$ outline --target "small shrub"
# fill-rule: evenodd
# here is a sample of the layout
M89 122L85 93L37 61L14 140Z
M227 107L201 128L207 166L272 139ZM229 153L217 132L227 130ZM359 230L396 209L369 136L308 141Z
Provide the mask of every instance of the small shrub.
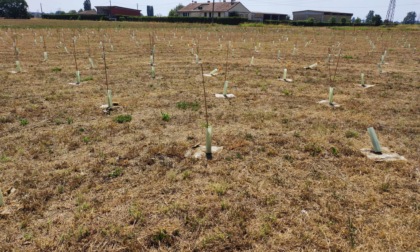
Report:
M293 156L287 154L283 156L283 158L291 163L294 161L294 160Z
M10 161L11 159L4 154L3 153L0 157L0 163L5 163Z
M57 192L60 194L64 193L64 186L63 185L59 185L57 188Z
M287 96L289 96L293 95L293 91L287 89L283 89L285 90L282 90L282 93Z
M320 154L321 154L322 150L322 148L318 145L314 143L310 143L312 144L307 144L304 148L305 152L309 152L311 156L316 156Z
M82 82L89 81L93 80L93 77L92 76L88 76L86 77L81 80Z
M132 120L132 116L130 115L119 115L115 117L114 120L115 122L120 123L130 122Z
M312 18L309 18L305 21L310 24L314 24L315 23L315 19L311 17Z
M61 120L63 119L58 118L54 120L54 122L56 125L60 125L65 123Z
M348 131L345 133L345 137L348 138L356 138L358 137L358 133L354 131Z
M223 183L214 183L213 185L212 183L212 188L215 193L219 196L221 196L225 194L226 194L226 192L228 188L227 184Z
M116 168L116 169L109 173L109 177L111 178L115 178L121 176L123 174L123 170L120 168Z
M187 170L183 172L182 175L182 179L185 180L191 177L192 172L189 170Z
M333 147L331 147L331 152L334 156L338 157L339 156L339 152L337 148Z
M170 121L170 117L169 113L161 113L162 120L166 122L169 122Z
M52 72L57 73L57 72L61 72L62 70L62 69L58 67L54 67L52 70Z
M77 241L79 241L79 242L90 235L90 231L84 226L80 226L77 231L75 236Z
M175 240L173 236L177 234L177 232L175 231L171 234L166 231L165 229L162 229L152 234L148 237L149 242L149 246L152 247L158 248L159 247L162 245L168 247L172 246Z
M21 120L20 118L20 124L21 126L25 126L29 124L29 121L26 119L22 118Z
M221 210L224 211L229 209L230 207L229 203L225 201L222 201L221 206Z
M13 117L9 116L5 117L0 117L0 123L12 123L14 121Z
M27 241L31 241L33 239L33 235L30 231L29 233L25 233L23 236L24 240Z
M255 138L254 137L252 134L248 133L245 134L245 139L251 141Z
M261 91L263 92L267 92L267 85L265 84L261 84L260 87Z
M135 205L134 205L130 207L129 212L129 213L131 217L130 224L142 223L144 221L144 217L142 211Z
M176 107L179 109L185 110L190 109L194 111L197 111L200 107L199 103L197 102L189 102L181 101L176 104Z
M88 144L90 142L90 138L86 136L82 138L82 141L86 144Z

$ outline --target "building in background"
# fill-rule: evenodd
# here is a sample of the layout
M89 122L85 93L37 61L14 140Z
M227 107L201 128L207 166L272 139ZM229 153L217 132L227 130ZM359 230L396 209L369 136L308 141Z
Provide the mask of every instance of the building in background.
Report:
M255 21L263 22L268 21L283 21L288 20L288 14L270 13L252 12L250 16L250 20Z
M154 16L154 10L153 6L147 6L147 16L152 17L150 16Z
M312 18L316 21L318 22L322 22L326 23L327 22L333 17L335 17L338 23L342 18L346 18L348 23L349 22L350 22L353 15L353 13L347 13L328 11L321 11L309 10L306 10L302 11L297 11L293 12L293 19L294 21L305 20Z
M93 9L91 10L90 10L78 12L79 15L96 15L97 13L97 11Z
M235 16L243 18L250 19L251 12L241 3L234 0L229 1L231 2L226 2L226 0L223 0L223 2L216 2L213 6L213 2L209 1L205 3L200 3L194 2L177 11L179 14L179 16L190 17L211 17L214 9L214 17L218 17L222 18L231 17Z
M100 15L104 15L112 17L119 16L142 16L141 11L141 10L132 9L123 7L115 6L95 6L97 11L97 14Z

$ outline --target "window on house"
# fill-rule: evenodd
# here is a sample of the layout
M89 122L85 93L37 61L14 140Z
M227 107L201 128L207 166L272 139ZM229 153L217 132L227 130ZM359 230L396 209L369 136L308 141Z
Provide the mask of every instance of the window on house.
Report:
M185 17L188 17L189 15L189 13L183 13L184 18Z
M205 11L204 16L205 17L207 17L207 13Z
M218 16L219 17L221 17L221 13L219 11Z

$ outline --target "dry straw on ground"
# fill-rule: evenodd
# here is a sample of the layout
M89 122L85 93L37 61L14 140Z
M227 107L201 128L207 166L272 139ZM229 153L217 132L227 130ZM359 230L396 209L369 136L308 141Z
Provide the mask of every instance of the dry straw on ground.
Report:
M419 188L420 170L419 53L419 26L400 26L393 28L300 28L279 26L243 27L153 23L15 20L2 20L0 34L0 86L0 188L3 193L4 206L0 207L0 250L35 251L302 251L416 251L420 246L420 203ZM205 142L205 121L200 69L192 60L190 48L200 40L199 56L205 70L218 69L220 74L206 79L209 119L214 129L213 144L225 148L211 160L184 158L187 149ZM371 146L366 127L375 127L382 144L407 158L407 162L377 163L366 158L359 150ZM123 107L107 116L98 107L105 102L106 88L100 41L104 41L111 90ZM216 99L213 94L220 92L224 76L225 51L218 48L229 41L234 49L229 60L229 90L236 95L235 99ZM77 62L83 71L82 86L67 85L68 80L74 79L74 58L59 45L68 43L77 35ZM315 102L326 98L326 91L332 85L337 91L334 99L344 106L334 109L326 109ZM14 33L19 41L19 59L27 73L9 74L15 67L15 56L11 47ZM150 78L150 55L149 34L153 34L155 46L156 79ZM341 49L341 58L334 81L330 83L326 58L330 49L333 72ZM363 89L358 86L361 72L365 73L372 88ZM377 63L386 49L387 55L382 74L378 74ZM292 83L277 81L287 67ZM38 39L44 35L49 60L43 62L44 45ZM319 62L315 71L301 68L309 62ZM115 116L130 115L133 120L119 123ZM254 66L248 66L251 51L255 58ZM162 111L171 116L169 121L161 120ZM95 68L90 67L89 56L96 62ZM280 63L277 58L278 50L282 51Z

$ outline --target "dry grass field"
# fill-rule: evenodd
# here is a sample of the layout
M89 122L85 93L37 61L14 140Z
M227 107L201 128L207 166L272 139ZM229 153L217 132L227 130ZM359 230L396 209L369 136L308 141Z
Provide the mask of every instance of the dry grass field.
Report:
M401 26L390 28L303 28L284 26L267 26L261 27L178 24L33 20L24 21L0 20L0 41L0 185L5 205L0 207L0 251L420 251L420 235L420 31L419 26ZM200 65L194 63L197 48L206 74L217 67L220 75L205 78L209 118L214 132L212 145L223 146L223 152L214 155L212 160L185 158L185 153L195 145L205 143L205 109ZM371 147L367 127L374 127L382 145L404 156L408 161L374 162L361 154L360 149ZM122 106L107 115L99 107L107 102L101 40L106 50L109 84L114 100ZM226 52L231 40L227 76L229 91L237 96L232 99L215 99L214 94L223 92ZM150 78L150 33L155 39L156 78ZM82 82L78 87L67 83L76 81L72 39L77 36L76 54ZM329 86L334 87L334 100L342 106L334 109L316 102L327 99ZM16 74L8 73L15 69L14 39L16 39L23 72ZM365 74L366 83L376 85L367 89L359 87L361 73ZM285 68L293 83L278 81ZM131 122L117 123L116 117L130 114ZM90 70L88 56L89 46L95 67ZM387 53L379 75L378 64L386 49ZM44 45L40 37L45 41L48 60L43 62ZM318 66L314 71L303 68L316 62ZM330 71L327 62L329 50L331 55Z

